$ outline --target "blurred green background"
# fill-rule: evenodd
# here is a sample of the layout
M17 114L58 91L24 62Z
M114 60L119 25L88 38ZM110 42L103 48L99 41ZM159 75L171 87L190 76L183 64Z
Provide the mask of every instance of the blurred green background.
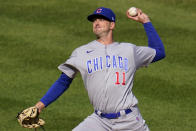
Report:
M0 131L26 131L30 129L25 129L19 126L15 117L19 111L35 104L45 93L60 75L60 71L58 71L57 66L65 61L74 49L95 39L92 29L92 24L86 20L86 17L94 11L98 7L102 6L111 8L116 14L117 19L114 37L116 41L130 42L139 45L147 45L147 38L141 24L130 20L126 17L125 13L128 8L132 6L140 8L149 15L166 48L166 58L159 62L152 64L147 68L141 69L136 73L133 92L139 100L139 107L141 112L149 127L153 131L192 131L196 130L196 66L196 25L196 0L98 0L38 0L34 1L30 0L0 0ZM69 131L80 123L84 119L93 112L93 108L90 104L80 75L78 74L67 91L62 96L43 111L41 116L46 122L45 127L46 131Z

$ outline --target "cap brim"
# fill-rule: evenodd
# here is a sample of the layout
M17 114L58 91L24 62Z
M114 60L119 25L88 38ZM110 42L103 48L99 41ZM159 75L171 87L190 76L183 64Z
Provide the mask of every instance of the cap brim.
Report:
M112 21L108 19L108 18L101 14L93 14L91 16L90 14L87 18L89 21L94 22L92 21L96 18L103 18L109 21Z

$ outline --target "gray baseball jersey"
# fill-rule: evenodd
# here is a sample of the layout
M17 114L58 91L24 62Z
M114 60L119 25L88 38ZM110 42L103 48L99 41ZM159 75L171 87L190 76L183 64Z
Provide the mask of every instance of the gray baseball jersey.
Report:
M138 101L132 92L133 83L134 75L136 71L139 67L146 66L151 63L156 53L154 49L147 47L141 46L137 46L133 44L127 43L121 43L115 42L111 44L107 45L102 44L95 40L74 50L72 54L69 59L58 67L59 69L71 78L74 78L75 74L79 71L81 75L91 103L95 109L105 113L111 113L118 112L121 110L126 109L135 105L139 102Z

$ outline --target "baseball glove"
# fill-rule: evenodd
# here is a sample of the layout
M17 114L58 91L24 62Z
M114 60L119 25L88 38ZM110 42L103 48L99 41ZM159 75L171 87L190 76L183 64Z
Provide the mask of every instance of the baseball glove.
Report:
M18 112L17 119L18 121L21 126L25 128L37 128L44 125L45 123L45 121L39 118L39 113L37 108L35 107L30 107L26 109L19 113Z

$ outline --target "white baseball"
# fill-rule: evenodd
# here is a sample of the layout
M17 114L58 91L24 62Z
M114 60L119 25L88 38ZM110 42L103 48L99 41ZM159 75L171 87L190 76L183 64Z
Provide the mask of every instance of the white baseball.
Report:
M137 14L137 8L136 7L133 7L129 8L128 12L130 16L136 16Z

